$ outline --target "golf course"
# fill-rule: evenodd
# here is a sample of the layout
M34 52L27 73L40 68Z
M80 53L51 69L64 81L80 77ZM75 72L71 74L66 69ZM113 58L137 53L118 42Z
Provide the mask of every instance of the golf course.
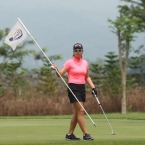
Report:
M0 145L76 145L74 144L83 145L88 145L86 144L93 145L145 145L145 113L128 113L124 115L117 113L113 113L111 114L106 114L109 121L112 127L114 132L116 132L116 135L111 135L111 129L108 123L103 114L95 114L91 115L91 117L95 123L96 123L97 127L95 127L87 116L85 116L85 120L88 132L94 137L94 141L83 141L82 137L82 133L78 125L77 125L76 129L74 133L76 136L81 138L81 141L66 141L65 136L68 130L71 116L70 115L56 116L39 116L5 117L0 117Z

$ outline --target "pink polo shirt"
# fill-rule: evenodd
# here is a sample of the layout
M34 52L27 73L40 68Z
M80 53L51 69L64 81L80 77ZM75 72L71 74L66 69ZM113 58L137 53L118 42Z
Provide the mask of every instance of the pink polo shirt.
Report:
M86 75L88 70L88 62L86 60L82 59L79 60L73 57L72 58L68 60L64 63L64 68L65 66L68 70L68 83L80 84L84 84L86 83L85 78Z

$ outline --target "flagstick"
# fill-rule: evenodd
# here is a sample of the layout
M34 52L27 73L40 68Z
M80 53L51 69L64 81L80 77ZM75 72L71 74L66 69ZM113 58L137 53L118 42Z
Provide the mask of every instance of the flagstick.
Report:
M39 45L36 41L31 34L27 29L20 19L18 17L18 20L22 25L27 32L31 37L36 44L40 49L45 56L48 60L51 65L52 65L52 63L48 57L47 56Z
M48 57L47 56L39 45L30 33L30 37L31 36L33 40L40 49L45 56L48 60L51 65L52 65L52 63Z
M18 17L18 20L27 32L30 36L30 33L22 22Z
M91 120L95 127L96 127L96 125L89 115L85 109L82 105L77 98L68 85L60 74L58 70L55 70L60 77L63 81L67 87L71 92L78 102L88 116L90 120ZM39 45L36 41L31 34L27 29L19 18L18 19L18 20L22 25L27 32L31 37L36 44L40 49L51 65L53 64L47 56Z

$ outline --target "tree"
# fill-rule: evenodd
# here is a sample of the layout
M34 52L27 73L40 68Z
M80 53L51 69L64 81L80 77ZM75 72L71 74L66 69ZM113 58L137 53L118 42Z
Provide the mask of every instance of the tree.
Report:
M39 52L39 53L32 49L25 48L27 44L32 44L34 43L32 39L32 41L25 41L19 45L17 47L16 51L14 51L7 45L2 43L2 45L0 47L0 58L1 56L0 63L0 96L4 96L4 93L7 89L8 91L6 92L10 92L14 93L14 96L17 97L23 95L21 94L25 94L24 91L27 91L30 86L30 82L27 77L28 69L23 67L24 57L29 55L33 55L34 59L39 60L41 60L43 63L41 68L34 69L36 70L34 71L38 73L37 84L39 84L39 92L47 93L48 94L52 94L56 93L57 89L57 85L56 78L52 76L54 76L54 71L52 72L51 68L50 70L50 65L47 60L42 53L43 52ZM0 30L0 41L4 42L4 39L8 33L9 31L9 29L7 28L3 30ZM61 59L61 56L59 55L55 55L53 56L49 56L50 60L56 60ZM45 48L41 48L45 51L48 50Z
M145 22L145 0L120 0L126 2L130 5L122 5L118 6L119 8L119 12L122 13L127 16L131 18L129 19L136 18L141 18L139 19L143 22ZM139 23L137 24L142 32L143 30L144 32L145 28L142 24L143 23Z
M120 13L123 13L127 15L131 18L139 18L143 21L141 22L145 22L145 0L121 0L127 3L126 4L126 5L119 6L119 9ZM144 66L145 62L144 64L145 60L145 55L142 53L139 58L142 63L142 66ZM138 25L141 32L144 32L145 30L145 26L143 25L141 24L143 23L139 23L136 25ZM141 74L138 75L143 76L144 76L145 68L145 67L143 67L139 70L141 70ZM139 50L140 52L140 48L142 48L143 45L140 46L137 51ZM139 78L142 80L139 82L143 82L143 80L141 78L143 77ZM143 78L144 80L144 77Z
M3 96L5 91L7 90L9 93L9 90L13 90L15 94L15 98L18 94L18 91L19 93L21 89L22 91L22 86L24 86L27 82L23 75L26 73L26 69L22 67L24 66L23 65L24 57L28 55L32 54L36 51L33 50L23 49L28 44L33 44L33 41L26 41L20 45L17 46L17 51L13 51L8 45L2 43L2 44L0 47L0 82L1 82L0 87L0 95ZM3 29L5 30L0 30L0 41L2 41L3 42L5 37L8 35L9 29L7 28Z
M100 88L102 88L103 81L105 80L104 75L104 71L103 66L96 63L92 63L90 64L90 68L91 74L90 72L91 78L92 78L94 83L97 88L98 92L100 92Z
M99 58L94 62L90 62L90 63L89 67L90 65L89 72L90 73L92 80L93 78L93 82L97 89L99 95L101 95L101 93L103 81L105 81L104 70L104 63L105 63L104 59ZM90 92L90 88L87 84L87 91Z
M104 56L106 57L105 61L103 65L97 64L97 62L93 63L90 64L91 77L92 77L94 83L97 87L98 92L100 92L102 90L107 93L107 96L113 96L111 97L119 96L120 92L121 79L119 65L118 55L115 55L114 52L108 52L108 54Z
M36 87L39 93L45 95L43 94L48 95L54 95L59 91L61 91L58 88L58 84L56 76L54 72L50 67L51 64L48 61L41 52L37 52L39 53L35 53L35 60L41 60L43 64L42 67L35 69L33 69L33 72L37 74L39 76L36 78L38 83ZM59 55L53 55L55 56L51 56L48 58L52 61L53 60L57 60L61 59L61 56ZM48 49L44 48L43 49L44 52Z
M126 82L127 74L128 62L129 52L131 48L131 42L134 41L135 36L135 32L136 33L140 32L140 27L141 27L145 26L141 19L136 17L131 18L127 15L121 12L120 17L118 17L115 21L109 20L108 21L110 22L111 26L112 29L115 34L117 34L118 40L118 44L119 60L121 73L122 83L122 91L123 89L122 96L122 108L121 110L122 114L126 114L127 109L126 111L127 106L126 101ZM141 25L138 25L139 24Z
M15 98L21 97L24 96L25 92L26 91L28 90L30 85L29 84L28 80L26 79L26 75L27 69L24 69L22 66L22 62L9 62L11 63L7 63L5 71L4 75L5 73L4 81L5 79L5 86L7 89L10 95L11 93L12 92Z
M104 56L106 57L105 62L106 62L104 66L104 71L106 75L106 80L103 86L106 90L108 90L109 93L110 91L110 96L114 97L117 96L117 97L120 96L121 86L121 78L119 64L118 55L115 55L114 52L108 52L108 54Z

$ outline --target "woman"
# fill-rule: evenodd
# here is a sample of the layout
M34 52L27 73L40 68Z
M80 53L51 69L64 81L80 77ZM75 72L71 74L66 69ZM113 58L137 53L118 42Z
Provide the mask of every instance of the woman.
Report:
M73 57L65 62L62 69L60 70L58 70L57 66L53 65L52 64L52 68L58 71L61 76L63 76L67 71L68 75L68 85L79 101L79 102L77 101L73 94L71 93L69 89L68 90L68 96L71 104L72 102L74 109L74 113L71 120L70 125L70 127L68 132L66 135L66 140L80 140L80 138L77 138L73 133L77 124L78 123L83 133L83 139L86 140L93 140L93 137L90 136L87 131L84 119L84 111L82 107L81 106L82 105L84 108L84 104L86 100L85 82L86 83L87 83L97 95L97 92L93 83L89 75L88 70L88 64L86 60L82 59L83 50L83 46L79 43L76 43L73 47ZM80 102L81 104L81 105L78 103ZM57 75L59 76L58 73Z

